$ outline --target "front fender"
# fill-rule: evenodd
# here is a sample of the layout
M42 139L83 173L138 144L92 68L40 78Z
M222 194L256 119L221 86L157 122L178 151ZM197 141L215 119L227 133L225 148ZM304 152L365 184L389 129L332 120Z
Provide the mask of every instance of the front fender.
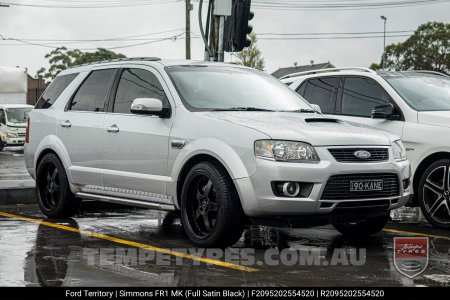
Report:
M173 162L170 169L172 181L168 185L168 194L177 199L177 191L178 177L186 163L192 158L198 155L208 155L218 160L226 169L233 180L237 179L250 177L256 173L256 161L254 155L253 149L239 148L237 150L221 140L214 138L203 138L191 142L181 149L171 149L169 163ZM175 201L176 206L179 201Z

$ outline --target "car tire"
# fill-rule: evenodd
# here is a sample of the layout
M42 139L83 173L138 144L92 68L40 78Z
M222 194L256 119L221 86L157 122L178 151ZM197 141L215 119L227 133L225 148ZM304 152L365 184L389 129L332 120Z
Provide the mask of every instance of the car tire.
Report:
M370 218L360 222L350 223L333 223L334 228L345 236L351 238L360 238L369 236L377 233L381 231L387 223L389 219L389 213L381 216Z
M36 179L36 191L39 207L45 215L51 218L68 218L74 216L78 211L82 202L71 192L65 170L63 165L57 156L53 153L49 153L42 158L37 168Z
M194 166L187 175L183 184L181 199L181 213L182 221L186 234L195 245L201 247L218 247L222 248L230 246L236 243L243 234L245 223L245 216L236 189L232 180L225 169L219 163L213 162L203 162Z
M418 202L424 216L433 226L445 229L450 229L450 163L450 159L441 159L431 164L425 171L421 177L419 182L417 194L418 194Z

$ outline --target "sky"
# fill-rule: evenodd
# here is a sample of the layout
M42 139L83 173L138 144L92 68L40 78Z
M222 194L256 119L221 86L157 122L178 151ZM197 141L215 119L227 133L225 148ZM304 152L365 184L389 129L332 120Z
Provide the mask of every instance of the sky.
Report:
M251 22L257 35L260 34L258 44L266 63L266 71L270 73L281 67L293 66L294 62L300 65L309 64L312 59L315 63L329 62L340 67L358 66L367 67L374 62L379 62L383 47L383 38L359 39L268 40L266 33L319 33L376 32L383 31L383 22L380 18L381 14L387 17L387 31L414 30L421 24L431 21L450 22L450 1L429 5L381 9L321 11L253 9L255 16ZM170 3L137 7L71 9L67 8L52 8L11 6L7 8L0 7L0 34L6 38L26 39L55 40L103 39L151 34L146 36L123 42L102 41L77 43L58 42L51 47L63 46L86 49L101 47L107 48L148 42L138 39L143 38L165 39L183 33L185 21L185 1L174 1ZM52 48L33 45L25 45L20 42L8 40L0 40L0 66L16 66L27 67L30 75L35 75L37 70L42 67L48 67L48 62L45 56ZM156 56L161 58L176 59L185 57L185 40L175 38L148 44L112 50L124 54L129 57ZM203 41L199 38L192 38L192 58L202 60L204 53ZM193 33L199 33L198 16L198 1L193 1L194 8L191 13ZM408 37L388 37L386 41L387 45L404 41ZM39 3L31 0L0 0L0 2L23 3ZM46 3L64 3L64 1L48 0ZM53 43L50 41L30 41L34 43ZM225 60L230 61L233 57L227 53Z

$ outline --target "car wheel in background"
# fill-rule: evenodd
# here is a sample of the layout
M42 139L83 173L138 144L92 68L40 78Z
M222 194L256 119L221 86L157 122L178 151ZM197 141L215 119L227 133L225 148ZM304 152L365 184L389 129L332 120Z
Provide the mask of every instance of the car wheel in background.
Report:
M377 233L382 230L387 223L389 219L389 213L381 216L370 218L360 222L350 223L332 223L335 229L345 236L352 238L357 238L366 237Z
M225 169L219 164L215 162L203 162L194 166L187 175L183 184L181 200L181 211L182 221L186 232L191 241L196 245L202 247L226 247L235 244L241 236L244 230L245 218L237 192L231 179Z
M418 201L422 211L427 220L434 226L446 229L450 229L450 163L450 159L442 159L431 164L425 171L420 180L418 188Z
M49 153L44 156L37 167L36 188L38 203L42 211L46 216L54 218L66 218L71 217L76 214L81 204L81 200L75 197L70 190L66 173L63 165L57 156L53 153Z

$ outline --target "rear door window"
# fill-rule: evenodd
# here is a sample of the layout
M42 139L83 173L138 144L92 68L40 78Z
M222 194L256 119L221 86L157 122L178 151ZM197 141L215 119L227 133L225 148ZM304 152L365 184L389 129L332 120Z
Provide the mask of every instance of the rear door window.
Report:
M52 106L53 104L61 94L73 80L77 77L79 73L72 73L74 74L69 74L56 77L41 96L35 105L35 109L46 109Z
M339 81L337 77L323 77L321 78L314 78L307 80L306 85L300 87L300 90L304 88L303 97L309 102L320 106L323 113L328 114L334 114L336 105L337 93L337 85L338 81Z
M98 112L105 112L105 103L108 96L115 73L117 69L105 69L103 70L98 70L91 72L87 78L82 84L74 96L70 105L69 110L79 111Z

